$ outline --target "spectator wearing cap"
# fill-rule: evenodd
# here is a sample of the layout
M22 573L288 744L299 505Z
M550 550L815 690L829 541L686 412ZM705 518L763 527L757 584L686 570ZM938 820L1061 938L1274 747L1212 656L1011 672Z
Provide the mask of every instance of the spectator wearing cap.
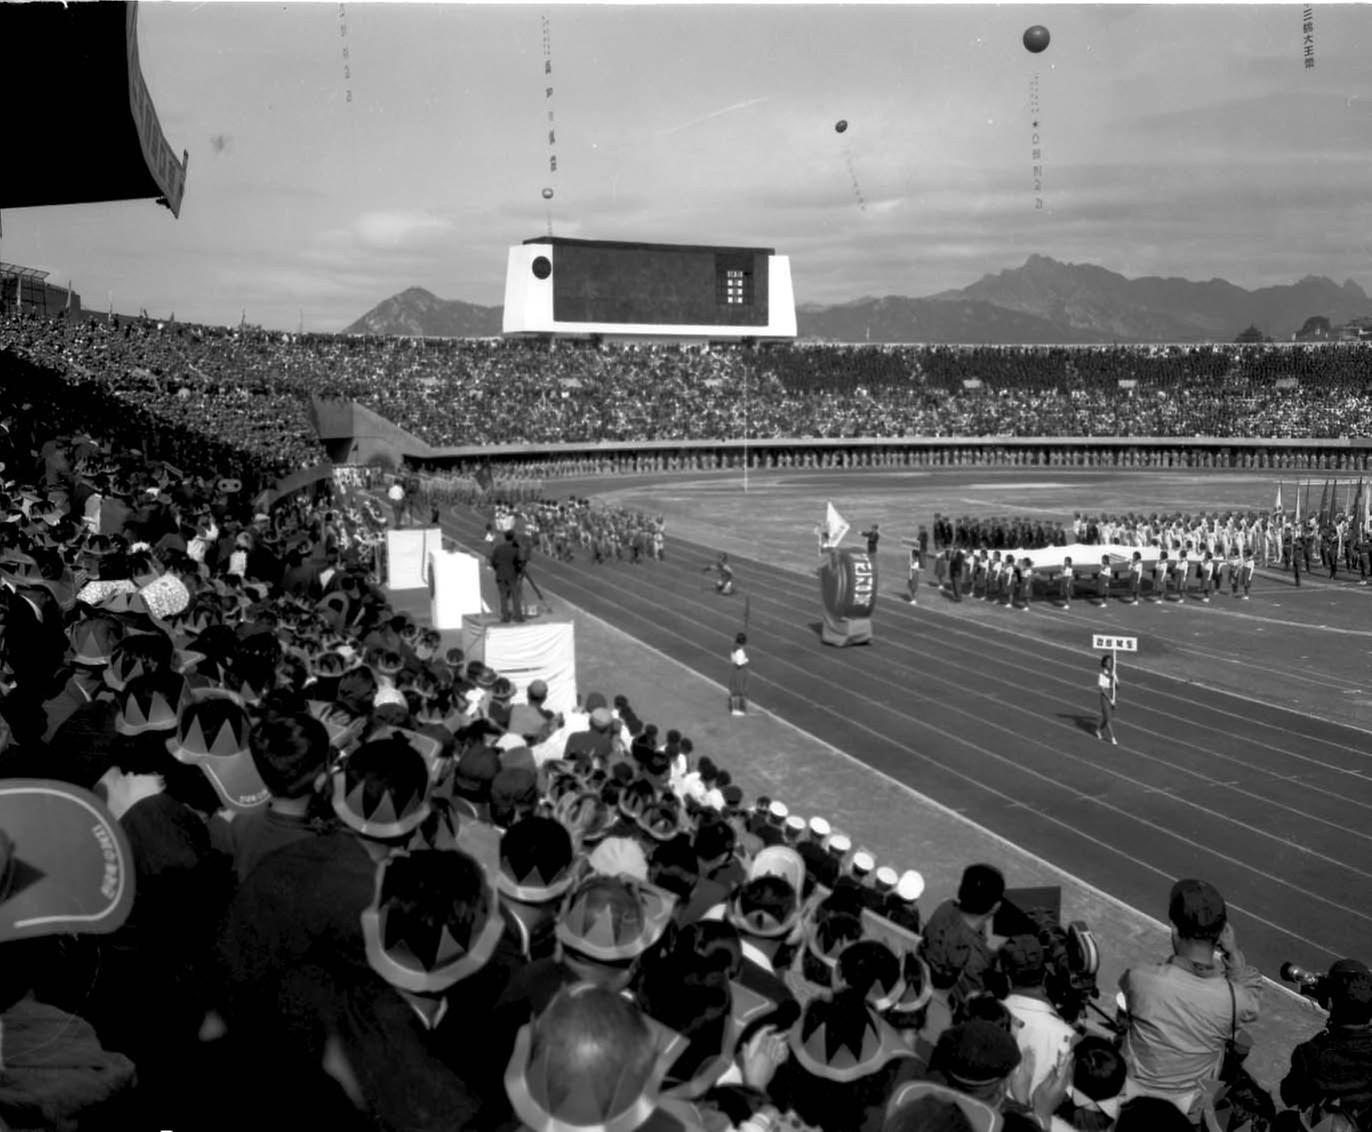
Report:
M896 1032L869 1006L860 990L848 989L810 1000L787 1036L791 1057L779 1068L770 1091L780 1107L792 1110L804 1122L825 1132L878 1132L884 1124L886 1103L892 1090L918 1074L919 1064Z
M308 986L317 970L286 980L287 993L306 985L305 1009L318 1011L323 1030L335 1039L335 1058L369 1114L382 1127L424 1129L474 1127L493 1094L488 1032L472 1020L488 1016L518 957L501 947L504 928L492 868L484 848L397 852L376 867L375 896L360 916L368 968L340 986ZM314 1059L324 1057L317 1035L300 1033Z
M336 820L320 794L329 759L329 739L323 724L307 714L266 716L248 737L253 763L271 795L268 805L238 814L227 825L228 844L240 883L264 856L284 846L319 834L333 827Z
M1329 996L1329 1016L1325 1029L1293 1050L1289 1070L1280 1085L1282 1102L1301 1111L1310 1128L1334 1113L1341 1113L1360 1129L1372 1127L1372 974L1366 964L1353 958L1335 961L1326 977Z
M1027 933L1009 938L999 951L1000 966L1010 987L1010 992L1004 1000L1005 1007L1020 1024L1014 1032L1022 1057L1020 1067L1010 1083L1011 1096L1022 1104L1029 1105L1034 1090L1053 1073L1062 1058L1070 1055L1076 1036L1075 1030L1059 1016L1045 990L1047 970L1045 952L1038 938Z
M609 759L614 752L619 738L613 715L607 707L602 705L590 710L587 719L588 726L569 735L564 746L565 758L591 761Z
M428 769L422 756L405 740L395 736L363 743L333 776L332 805L339 825L331 832L291 843L263 858L242 883L230 906L217 943L224 984L224 1013L231 1033L237 1028L249 1042L274 1026L279 981L295 966L315 966L342 983L367 964L359 917L374 896L377 863L406 844L430 814Z
M984 988L985 975L994 962L994 952L989 941L991 923L1004 895L1005 881L999 870L987 864L974 864L964 869L956 898L942 903L930 917L925 929L921 953L930 970L935 990L945 992L951 1009L956 1010L961 1001Z
M1172 955L1162 962L1129 968L1120 979L1129 1021L1122 1048L1128 1069L1124 1100L1141 1093L1170 1100L1194 1121L1199 1121L1209 1088L1218 1075L1227 1042L1234 1030L1259 1018L1261 974L1247 965L1237 945L1222 894L1206 881L1188 878L1175 882L1169 896L1168 917L1172 925Z
M724 913L739 931L744 962L739 980L744 986L778 1004L795 997L774 965L782 948L797 941L802 918L802 902L807 894L804 862L794 849L773 845L758 853L749 867L747 879L733 894Z
M516 971L495 1006L491 1021L492 1045L508 1050L518 1029L540 1014L563 987L586 982L619 994L630 987L643 954L661 938L673 916L675 898L662 890L630 877L590 875L568 890L563 898L554 927L556 945L553 956L534 961Z

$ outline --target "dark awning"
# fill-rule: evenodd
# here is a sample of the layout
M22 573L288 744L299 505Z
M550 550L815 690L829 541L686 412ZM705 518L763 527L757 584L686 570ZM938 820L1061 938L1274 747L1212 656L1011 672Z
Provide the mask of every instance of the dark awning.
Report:
M153 198L179 216L186 176L187 154L178 159L165 138L138 62L137 4L101 1L90 3L0 3L0 73L8 107L3 134L5 176L0 179L0 209Z

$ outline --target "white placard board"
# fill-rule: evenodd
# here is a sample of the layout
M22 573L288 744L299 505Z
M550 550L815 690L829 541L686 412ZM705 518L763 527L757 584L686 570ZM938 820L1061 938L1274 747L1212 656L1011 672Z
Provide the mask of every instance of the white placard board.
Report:
M426 574L430 593L431 626L439 631L461 629L464 616L488 612L482 600L480 580L482 560L471 554L433 549L429 552Z
M397 590L427 588L426 569L429 551L442 549L442 534L440 528L387 530L386 536L387 590Z
M1137 637L1093 634L1093 649L1109 649L1114 651L1137 652Z
M553 711L568 712L575 708L577 700L576 663L574 625L570 620L540 619L523 623L502 623L486 617L466 616L462 622L462 648L467 659L478 659L515 684L518 700L523 700L528 686L534 679L543 679L550 689L546 705Z

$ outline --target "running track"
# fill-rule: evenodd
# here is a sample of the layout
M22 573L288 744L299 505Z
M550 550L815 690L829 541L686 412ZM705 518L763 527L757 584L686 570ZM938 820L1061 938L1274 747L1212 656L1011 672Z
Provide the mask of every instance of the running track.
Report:
M936 600L912 608L883 584L872 646L836 649L820 643L818 585L814 578L734 556L741 594L719 598L703 573L717 553L697 544L670 539L664 563L594 565L583 550L572 564L535 558L538 584L715 680L723 680L732 635L740 629L744 592L750 602L751 699L766 709L1129 904L1163 919L1168 885L1180 875L1205 876L1225 893L1248 960L1271 972L1289 958L1318 970L1337 957L1365 954L1372 931L1372 757L1365 732L1133 669L1122 692L1117 748L1094 739L1096 657L1088 651L1042 643L1015 632L1016 621L1050 614L1004 610L1006 625L970 623ZM444 526L467 546L480 547L485 521L460 508Z

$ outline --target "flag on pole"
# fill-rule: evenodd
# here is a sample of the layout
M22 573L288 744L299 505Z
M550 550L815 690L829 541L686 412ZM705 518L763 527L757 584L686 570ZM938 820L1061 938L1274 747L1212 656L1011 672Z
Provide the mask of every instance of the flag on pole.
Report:
M1329 503L1329 497L1330 483L1327 478L1321 495L1317 517L1319 526L1323 527L1327 520L1327 514Z
M1300 485L1298 480L1295 492L1295 501L1294 524L1299 527L1302 519L1302 506ZM1309 507L1308 492L1308 480L1307 485L1305 510L1308 514Z
M1362 513L1361 517L1362 525L1362 529L1365 533L1372 525L1372 489L1362 491Z
M837 511L831 502L827 502L826 507L826 516L821 538L821 550L838 546L850 529L850 525Z
M1274 507L1274 512L1281 512L1283 509L1283 496L1282 481L1279 480L1276 491Z

